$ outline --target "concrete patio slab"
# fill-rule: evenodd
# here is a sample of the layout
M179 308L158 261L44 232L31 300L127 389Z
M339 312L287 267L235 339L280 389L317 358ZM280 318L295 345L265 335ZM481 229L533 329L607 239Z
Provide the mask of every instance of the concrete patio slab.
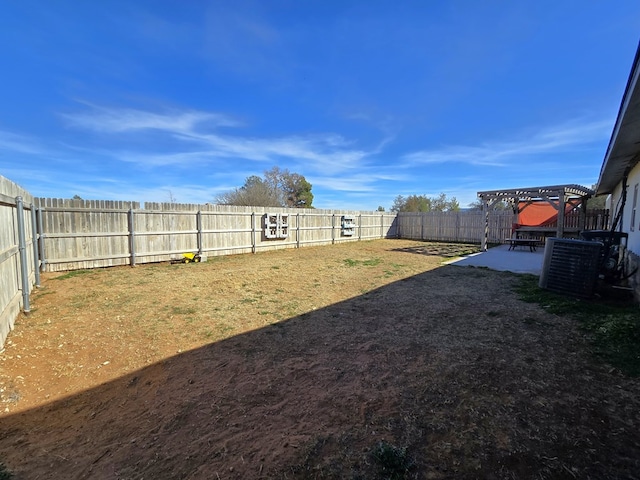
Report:
M531 252L528 248L518 247L513 250L509 250L509 245L502 245L491 248L485 252L474 254L447 262L445 263L458 266L463 266L484 267L500 271L509 271L515 273L524 273L537 275L541 275L544 255L544 248L538 248L536 252Z

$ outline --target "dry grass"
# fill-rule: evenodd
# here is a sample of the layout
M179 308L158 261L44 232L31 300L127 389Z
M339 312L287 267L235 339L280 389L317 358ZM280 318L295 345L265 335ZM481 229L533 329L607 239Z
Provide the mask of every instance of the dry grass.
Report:
M631 478L639 471L640 383L594 361L575 320L522 301L512 288L520 282L518 275L442 265L444 259L471 248L467 246L386 240L210 259L204 264L174 265L164 264L46 276L43 289L33 296L34 314L20 320L0 361L0 404L7 411L0 415L0 459L21 478L503 478Z

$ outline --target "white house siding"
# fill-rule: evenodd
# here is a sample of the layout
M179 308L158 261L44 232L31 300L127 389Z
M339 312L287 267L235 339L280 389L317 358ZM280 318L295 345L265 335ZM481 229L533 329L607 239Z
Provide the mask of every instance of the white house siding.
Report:
M627 199L622 220L622 229L629 234L628 241L628 249L638 255L640 255L640 163L631 170L627 180ZM611 218L613 219L617 213L618 204L622 191L622 185L621 183L616 186L611 199ZM634 206L634 192L637 184L639 195L636 199L636 205ZM636 210L634 222L632 220L634 207Z
M636 273L629 280L630 286L635 289L636 298L640 299L640 162L630 172L627 179L627 199L622 219L622 229L629 234L628 240L627 271L629 273L637 269ZM612 222L616 214L616 210L622 191L622 185L620 182L616 187L610 199L611 216ZM635 200L636 204L634 206L634 196L636 189L636 185L638 185L638 194ZM632 222L632 217L635 217L633 223ZM636 211L634 216L634 207Z

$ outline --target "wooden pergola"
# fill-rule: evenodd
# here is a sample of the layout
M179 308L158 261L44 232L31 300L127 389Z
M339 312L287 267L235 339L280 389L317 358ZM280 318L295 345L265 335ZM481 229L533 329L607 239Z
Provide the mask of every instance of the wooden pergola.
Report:
M514 212L514 223L518 221L516 216L530 204L536 201L545 201L552 205L558 213L556 237L563 238L565 231L565 211L567 206L576 207L581 203L581 224L584 228L586 217L586 207L587 199L595 195L595 191L579 185L563 185L523 188L497 190L478 192L478 196L482 202L482 207L485 224L484 234L481 241L481 247L483 251L487 249L489 226L489 213L498 201L505 201L512 203ZM527 202L521 209L519 206L520 202Z

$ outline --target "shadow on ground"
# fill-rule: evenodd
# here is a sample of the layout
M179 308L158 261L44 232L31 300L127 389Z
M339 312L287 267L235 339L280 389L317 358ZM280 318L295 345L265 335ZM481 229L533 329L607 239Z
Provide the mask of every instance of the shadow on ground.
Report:
M603 365L594 364L573 321L548 314L537 306L519 301L511 289L517 277L509 273L445 266L320 310L188 352L61 401L0 419L0 456L17 479L54 478L184 479L273 478L520 478L632 478L640 469L640 383L609 372ZM389 460L372 454L381 444L406 449L406 456Z
M431 256L438 256L448 258L452 258L480 252L480 246L471 244L457 244L453 243L449 244L443 243L437 243L426 243L422 245L411 247L394 248L393 251Z

